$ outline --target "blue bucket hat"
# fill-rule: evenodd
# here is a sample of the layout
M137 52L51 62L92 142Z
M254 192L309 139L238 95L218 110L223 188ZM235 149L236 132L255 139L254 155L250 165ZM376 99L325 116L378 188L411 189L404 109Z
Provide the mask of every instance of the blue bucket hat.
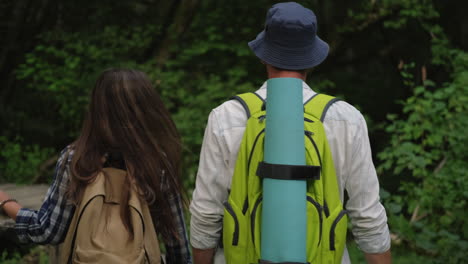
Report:
M295 2L289 2L285 3L279 3L272 6L267 13L265 29L257 35L256 39L248 43L249 46L256 56L266 63L279 68L290 70L299 70L311 68L319 64L324 61L328 54L329 48L328 44L322 40L317 35L317 22L315 14L310 10Z

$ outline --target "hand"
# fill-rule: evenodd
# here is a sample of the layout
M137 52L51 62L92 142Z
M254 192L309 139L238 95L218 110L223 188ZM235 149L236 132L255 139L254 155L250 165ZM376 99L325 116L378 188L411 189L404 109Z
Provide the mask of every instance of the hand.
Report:
M18 212L21 208L21 205L16 202L8 202L3 206L2 211L7 215L14 220L16 220L16 216ZM0 191L0 202L11 198L9 195L2 191Z

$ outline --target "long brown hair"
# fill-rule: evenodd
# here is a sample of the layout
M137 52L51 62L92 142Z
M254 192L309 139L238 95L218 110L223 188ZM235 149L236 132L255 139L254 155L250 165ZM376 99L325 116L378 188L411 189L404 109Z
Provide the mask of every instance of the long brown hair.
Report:
M81 133L74 143L74 152L71 167L71 179L69 191L69 196L75 203L79 203L87 185L94 180L103 167L103 157L111 153L118 153L122 158L129 177L135 181L144 199L158 211L158 219L154 219L162 229L158 230L165 238L178 237L173 214L168 197L179 195L185 201L181 184L179 168L181 157L181 140L175 125L161 99L146 75L140 71L124 69L110 69L103 72L98 78L92 91L89 109L83 125ZM130 223L130 218L128 210L121 210L122 221L133 236ZM123 193L125 198L129 196L130 184L126 184Z

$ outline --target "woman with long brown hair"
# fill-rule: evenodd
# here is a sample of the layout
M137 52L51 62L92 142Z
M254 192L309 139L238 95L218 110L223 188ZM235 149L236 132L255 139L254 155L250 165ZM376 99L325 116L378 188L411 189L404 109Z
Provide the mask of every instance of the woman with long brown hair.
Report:
M16 231L21 241L45 244L58 244L64 240L76 207L80 202L86 188L104 168L111 167L127 171L126 187L121 190L123 197L129 197L131 187L135 184L142 199L148 203L156 232L162 236L166 250L166 263L191 263L190 255L183 213L184 198L180 176L181 145L180 137L167 109L146 75L140 71L123 69L108 69L100 75L92 91L89 109L81 132L76 141L63 150L57 164L54 179L40 210L36 211L23 208L15 201L0 191L0 204L3 200L3 208L8 215L16 220ZM125 227L130 227L129 210L122 210L121 214Z

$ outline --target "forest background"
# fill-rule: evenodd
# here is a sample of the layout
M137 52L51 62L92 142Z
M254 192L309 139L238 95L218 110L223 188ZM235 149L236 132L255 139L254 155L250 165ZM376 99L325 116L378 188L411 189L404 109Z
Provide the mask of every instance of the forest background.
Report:
M98 74L108 67L127 67L139 69L148 73L172 114L184 141L183 182L189 193L193 190L204 127L210 110L237 93L256 90L266 79L265 68L248 48L247 43L263 29L267 8L279 1L177 0L168 1L148 0L117 1L103 0L0 0L0 183L34 184L50 182L58 153L78 135L88 101L89 92ZM381 184L381 198L387 210L394 248L395 263L462 263L468 255L468 225L463 222L467 216L468 178L468 112L468 2L453 0L310 0L298 2L313 10L318 18L318 34L331 45L328 59L310 73L307 82L316 91L335 95L356 106L366 117L376 166ZM10 263L19 257L10 251L0 252L0 261ZM354 262L363 261L358 251L350 244Z

